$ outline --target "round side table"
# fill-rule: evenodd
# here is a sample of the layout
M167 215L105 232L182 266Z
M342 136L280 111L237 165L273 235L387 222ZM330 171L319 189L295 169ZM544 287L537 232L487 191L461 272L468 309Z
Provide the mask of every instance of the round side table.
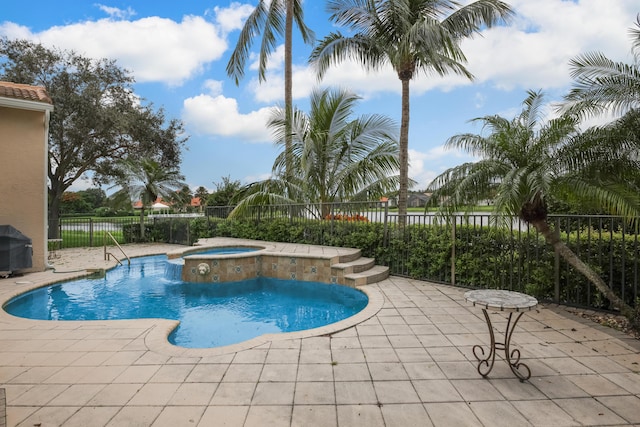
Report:
M494 365L497 351L504 350L504 357L512 372L522 381L529 379L531 375L529 367L524 363L520 362L520 350L510 348L512 335L520 318L524 313L536 307L538 303L537 299L522 293L504 290L486 289L468 291L464 294L465 300L475 306L481 307L489 330L490 338L490 344L488 353L485 357L485 348L479 344L473 347L473 352L478 362L477 370L484 378L490 373ZM508 320L504 336L504 342L497 342L487 309L509 312ZM511 317L516 313L515 320Z

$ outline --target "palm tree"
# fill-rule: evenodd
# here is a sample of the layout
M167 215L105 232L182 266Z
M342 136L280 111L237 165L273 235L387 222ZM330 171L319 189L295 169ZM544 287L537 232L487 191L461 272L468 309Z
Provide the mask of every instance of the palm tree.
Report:
M193 195L189 186L185 184L180 188L172 193L168 200L173 207L186 212L190 208Z
M570 61L571 75L574 80L574 86L565 98L566 103L564 107L567 110L583 116L610 111L620 116L630 110L640 108L640 15L638 15L635 28L629 29L632 40L632 51L634 55L634 64L627 64L610 60L603 54L599 52L586 53Z
M284 100L287 117L291 116L293 102L292 97L292 32L294 19L301 34L303 41L308 44L313 44L315 39L313 31L308 28L304 22L304 17L302 5L302 0L259 0L258 4L246 21L226 68L228 76L234 79L237 86L243 76L246 62L249 57L253 40L257 33L262 32L262 41L259 56L259 82L265 81L267 61L276 45L276 35L284 36L285 42L285 79ZM286 153L290 152L291 139L287 137Z
M183 177L178 170L171 169L167 170L159 163L151 159L145 158L138 160L131 160L123 161L120 166L121 177L117 180L117 185L122 188L112 196L117 200L127 199L132 203L140 199L142 204L140 212L140 233L141 239L144 239L145 230L144 225L144 217L145 209L153 204L158 197L162 197L168 200L172 198L176 191L186 185L183 181Z
M320 203L322 207L318 215L327 216L330 202L343 201L366 200L373 195L381 195L398 185L398 145L396 139L397 125L387 117L375 114L352 119L353 112L359 97L345 90L325 90L314 90L310 99L310 114L295 109L293 116L291 161L294 169L288 169L286 152L281 153L274 162L272 178L249 186L232 215L241 215L252 205L296 204ZM276 109L268 125L273 130L277 145L283 145L287 137L286 114L282 109ZM287 171L294 172L288 176Z
M462 64L467 61L460 47L460 41L509 18L513 14L508 5L498 0L478 0L464 6L453 0L328 0L328 10L331 14L330 19L339 25L347 26L354 35L344 36L338 32L326 36L313 51L310 60L316 67L320 79L331 65L349 58L356 59L368 70L377 70L387 65L392 66L402 84L402 105L400 139L400 180L398 204L401 224L406 214L409 182L408 175L408 143L410 110L409 83L418 72L434 72L441 76L452 72L471 79L472 75Z
M493 195L495 217L507 219L511 216L517 216L536 229L562 258L595 285L597 289L627 316L632 309L609 288L599 276L560 240L558 230L552 229L548 221L548 202L555 197L574 197L581 200L590 200L605 210L630 217L638 214L638 197L636 191L629 191L626 180L631 177L615 170L638 173L638 164L627 156L631 150L638 149L637 143L624 138L608 138L602 129L593 129L580 134L578 117L566 113L543 124L543 93L529 91L521 113L511 120L498 116L487 116L474 119L483 123L489 135L459 134L447 140L446 146L465 150L481 159L476 162L463 164L450 169L438 176L429 186L433 193L432 200L441 200L444 207L453 211Z

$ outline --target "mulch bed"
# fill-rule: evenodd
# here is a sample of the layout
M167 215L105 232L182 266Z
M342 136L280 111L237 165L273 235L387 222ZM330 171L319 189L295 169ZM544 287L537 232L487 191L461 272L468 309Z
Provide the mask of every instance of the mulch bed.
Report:
M567 311L577 316L590 320L599 324L616 330L624 333L633 338L640 340L640 332L638 329L634 329L627 318L623 316L604 312L600 312L586 311L574 308L567 308Z

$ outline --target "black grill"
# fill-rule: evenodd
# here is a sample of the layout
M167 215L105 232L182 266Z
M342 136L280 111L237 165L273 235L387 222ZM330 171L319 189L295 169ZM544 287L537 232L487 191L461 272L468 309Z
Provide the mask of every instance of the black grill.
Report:
M32 254L33 256L32 240L10 225L0 225L0 272L11 274L16 271L32 267Z

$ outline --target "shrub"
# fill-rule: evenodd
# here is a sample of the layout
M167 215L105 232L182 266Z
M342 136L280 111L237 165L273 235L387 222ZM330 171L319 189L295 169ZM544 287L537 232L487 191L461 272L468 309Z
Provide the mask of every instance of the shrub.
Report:
M386 231L384 223L336 218L314 220L273 216L259 220L222 219L213 217L157 223L148 235L155 241L174 241L187 232L189 244L206 237L231 237L270 241L359 248L363 256L375 258L377 263L389 266L393 274L442 283L452 283L452 250L451 227L440 225L408 225L401 228L391 224ZM534 230L497 229L489 226L457 225L455 244L455 285L471 287L511 289L531 294L542 300L555 300L557 292L561 303L609 309L605 300L586 279L563 262L557 260L553 251ZM584 228L571 233L561 233L561 238L581 259L587 263L620 295L631 304L636 295L633 285L638 270L637 256L638 242L624 233ZM125 227L124 234L128 242L139 240L139 226L135 224Z

